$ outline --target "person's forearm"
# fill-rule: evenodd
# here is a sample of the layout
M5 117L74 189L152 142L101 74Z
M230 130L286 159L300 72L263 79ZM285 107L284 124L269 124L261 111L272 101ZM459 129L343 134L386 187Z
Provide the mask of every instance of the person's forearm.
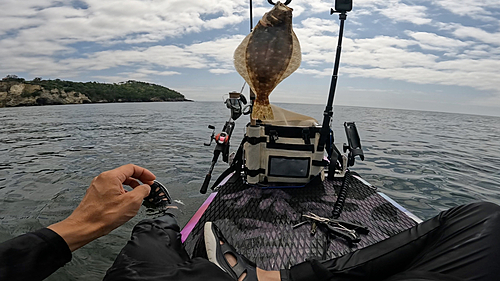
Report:
M71 217L59 222L48 226L48 228L55 232L64 239L68 246L71 252L76 250L103 235L100 225L94 224L84 223L72 220Z
M71 260L72 256L67 244L56 232L46 228L31 233L25 234L0 244L0 280L41 280L47 277L65 264Z
M42 280L71 260L71 252L81 247L97 238L107 234L116 228L122 225L136 215L144 199L150 193L150 184L153 184L156 177L148 170L132 164L128 164L112 170L104 172L93 179L84 197L79 205L67 219L35 232L26 234L0 244L0 280ZM124 190L123 184L130 186L134 190L128 191Z
M150 190L149 184L153 184L155 177L151 172L143 168L129 164L110 171L105 172L94 178L85 195L79 205L68 218L60 222L50 225L48 228L59 234L66 242L72 252L75 250L98 238L107 234L123 224L136 215L145 197L149 194ZM122 184L130 185L133 189L132 191L125 191ZM141 185L138 180L145 183Z

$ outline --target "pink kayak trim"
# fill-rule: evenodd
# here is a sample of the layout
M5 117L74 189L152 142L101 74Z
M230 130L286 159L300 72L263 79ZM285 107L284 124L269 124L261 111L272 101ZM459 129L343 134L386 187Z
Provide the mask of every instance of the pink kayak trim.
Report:
M184 242L187 238L188 236L194 228L208 207L215 197L217 193L218 192L214 192L209 195L209 196L192 217L182 230L181 233L181 241Z

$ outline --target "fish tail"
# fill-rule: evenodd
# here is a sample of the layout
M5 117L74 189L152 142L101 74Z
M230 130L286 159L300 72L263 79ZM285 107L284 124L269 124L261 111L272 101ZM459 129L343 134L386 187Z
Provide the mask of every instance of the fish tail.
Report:
M253 107L252 116L253 119L258 119L262 121L265 120L274 120L274 116L273 111L268 101L267 102L262 102L258 100L256 100Z

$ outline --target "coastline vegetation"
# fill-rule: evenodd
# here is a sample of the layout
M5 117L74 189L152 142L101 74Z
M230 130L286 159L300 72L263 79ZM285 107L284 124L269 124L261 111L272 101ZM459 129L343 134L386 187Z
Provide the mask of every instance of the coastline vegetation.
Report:
M110 83L87 82L76 82L57 79L53 80L44 80L38 77L30 81L26 80L15 75L9 75L0 81L5 82L9 84L14 83L22 83L32 85L37 85L48 91L56 89L68 93L72 92L84 94L93 102L135 102L158 101L187 101L183 95L176 91L163 86L149 83L132 80L124 82L109 84ZM36 91L23 93L23 96L27 97L31 96L36 98L42 91L38 90Z

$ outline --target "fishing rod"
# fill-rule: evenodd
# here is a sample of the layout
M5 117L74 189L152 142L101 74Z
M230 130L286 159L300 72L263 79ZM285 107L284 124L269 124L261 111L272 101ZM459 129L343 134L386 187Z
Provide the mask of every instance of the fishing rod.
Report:
M214 151L212 160L211 165L200 190L200 193L204 194L207 192L211 179L213 170L218 160L221 152L223 156L223 161L227 162L229 153L229 141L233 131L235 124L231 117L225 124L223 128L221 133L215 135L215 126L211 125L207 127L213 130L209 144L206 143L203 145L210 146L215 139L216 145Z
M242 114L247 116L250 112L249 106L245 106L248 102L242 93L232 92L229 94L229 98L224 101L231 114L228 121L226 121L220 133L216 135L215 132L215 126L209 124L208 128L213 130L209 143L204 143L205 146L210 146L215 140L216 146L213 153L211 165L200 190L200 193L204 194L207 192L211 179L213 170L221 154L224 162L229 163L229 156L230 140L235 126L235 122Z

